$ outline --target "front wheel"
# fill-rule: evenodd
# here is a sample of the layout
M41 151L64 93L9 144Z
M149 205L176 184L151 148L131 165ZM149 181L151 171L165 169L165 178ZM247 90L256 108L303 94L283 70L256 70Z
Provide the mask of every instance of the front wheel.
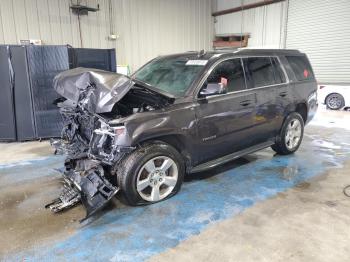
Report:
M275 144L271 147L275 152L282 155L286 155L291 154L297 151L302 141L304 129L304 123L303 119L299 113L295 112L289 115L285 120L281 129L280 134L277 138Z
M184 178L185 170L184 162L178 151L170 145L160 142L155 141L155 142L147 144L131 153L115 168L119 187L120 187L126 201L129 205L150 204L155 203L171 197L179 191Z

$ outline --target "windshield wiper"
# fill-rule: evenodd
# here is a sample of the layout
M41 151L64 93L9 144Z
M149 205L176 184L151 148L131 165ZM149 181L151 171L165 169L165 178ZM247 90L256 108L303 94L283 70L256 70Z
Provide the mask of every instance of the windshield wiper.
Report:
M143 81L135 78L132 78L132 81L136 82L138 84L147 88L149 87L154 88L156 88L146 82Z
M135 78L132 78L132 82L133 81L140 86L145 88L152 93L160 94L161 95L172 98L175 98L174 95L151 85L146 82L143 81Z

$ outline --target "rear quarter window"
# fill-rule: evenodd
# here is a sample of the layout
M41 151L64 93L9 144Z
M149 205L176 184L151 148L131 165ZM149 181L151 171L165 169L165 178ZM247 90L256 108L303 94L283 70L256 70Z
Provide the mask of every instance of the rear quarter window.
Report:
M314 77L312 69L310 64L306 56L286 56L286 58L291 67L294 72L296 79L299 81L314 80Z

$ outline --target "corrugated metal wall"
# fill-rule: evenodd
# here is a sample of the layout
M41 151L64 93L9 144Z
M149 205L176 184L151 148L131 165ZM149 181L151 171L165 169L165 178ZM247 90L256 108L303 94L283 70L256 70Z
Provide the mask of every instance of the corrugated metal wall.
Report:
M150 59L157 55L192 50L211 49L213 30L213 19L211 15L211 0L111 0L111 8L112 17L110 21L109 8L109 0L84 0L80 3L95 7L100 4L100 11L81 17L81 30L83 47L92 48L116 48L118 64L129 64L133 71ZM69 44L75 47L80 47L80 36L77 16L72 14L69 8L72 0L0 0L0 44L17 44L22 39L40 39L46 44ZM113 33L120 36L116 41L107 40L111 30L111 20L112 22Z
M289 0L289 7L287 29L287 48L295 48L306 52L310 59L312 64L318 81L324 83L335 83L350 84L350 0L339 0L335 1L325 0Z
M216 17L215 30L215 34L219 35L230 34L238 34L242 33L247 34L251 34L247 45L250 47L284 48L285 20L286 22L286 2L282 2L278 3L246 10L239 12L228 14ZM218 11L243 5L259 2L258 0L235 0L231 1L225 0L217 0L216 7Z

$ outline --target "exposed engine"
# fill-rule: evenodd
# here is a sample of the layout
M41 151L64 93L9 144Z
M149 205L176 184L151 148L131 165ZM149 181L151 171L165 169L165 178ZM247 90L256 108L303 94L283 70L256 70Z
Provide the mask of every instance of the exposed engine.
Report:
M119 102L115 104L111 112L106 113L102 113L101 116L110 119L115 119L123 117L136 113L151 111L162 108L169 103L169 101L159 96L157 96L149 91L145 90L140 87L134 86L134 88L129 91Z
M125 129L124 125L111 126L108 122L111 120L119 119L133 114L151 111L159 109L170 103L166 99L158 97L148 91L146 91L139 87L135 87L128 92L120 101L113 106L111 112L99 113L90 113L81 102L75 104L68 100L59 100L57 104L59 107L64 120L64 126L61 135L61 139L52 142L58 153L65 153L69 155L70 159L78 159L84 157L88 157L99 160L106 164L113 164L117 159L117 153L127 149L118 147L117 139L124 135Z

